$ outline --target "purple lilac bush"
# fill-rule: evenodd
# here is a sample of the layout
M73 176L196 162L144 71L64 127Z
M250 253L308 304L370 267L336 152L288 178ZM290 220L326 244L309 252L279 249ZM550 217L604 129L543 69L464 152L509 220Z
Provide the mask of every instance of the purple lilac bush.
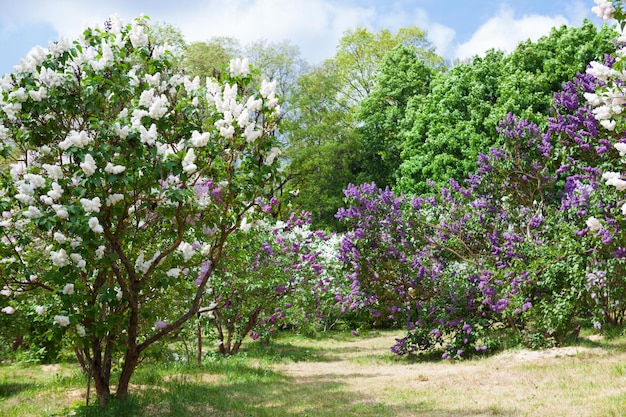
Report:
M406 326L407 334L392 347L393 353L404 354L437 348L443 350L443 358L461 358L471 353L497 347L502 335L515 334L526 344L534 347L558 344L581 325L621 320L624 313L619 303L624 294L621 256L626 251L616 244L620 227L614 216L618 198L613 193L596 193L603 171L614 162L615 150L607 139L599 136L598 123L583 95L595 90L599 83L593 76L580 74L554 95L555 116L548 118L545 132L534 124L510 115L498 125L502 145L478 157L478 170L461 184L452 179L448 187L434 190L431 195L411 198L371 184L351 185L344 191L349 207L338 210L337 217L346 222L349 229L342 241L340 255L352 284L350 293L340 299L346 308L368 309L375 319L393 320ZM592 213L599 216L604 226L592 232L586 221Z

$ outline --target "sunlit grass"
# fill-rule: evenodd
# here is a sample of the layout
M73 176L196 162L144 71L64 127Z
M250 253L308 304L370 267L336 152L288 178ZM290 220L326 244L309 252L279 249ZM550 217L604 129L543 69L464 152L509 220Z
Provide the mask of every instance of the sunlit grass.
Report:
M389 345L398 332L372 332L356 337L346 333L309 337L284 333L270 343L248 343L236 357L223 357L214 353L207 354L201 366L177 362L148 363L138 369L133 378L129 401L122 403L112 401L107 407L85 406L85 378L74 364L65 364L49 367L0 365L0 416L8 416L178 416L351 416L564 416L621 416L626 414L626 344L626 337L618 336L608 339L581 339L580 343L557 351L534 352L512 350L493 356L452 363L429 357L397 358L389 353ZM92 388L92 403L96 399Z

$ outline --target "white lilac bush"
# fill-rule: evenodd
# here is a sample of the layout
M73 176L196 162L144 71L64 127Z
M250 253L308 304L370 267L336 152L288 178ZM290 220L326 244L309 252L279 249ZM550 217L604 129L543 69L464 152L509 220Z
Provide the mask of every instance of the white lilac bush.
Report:
M277 183L279 146L274 134L280 111L273 81L254 85L258 73L243 59L235 59L219 79L190 79L174 67L167 46L152 44L147 33L147 19L142 17L124 25L115 15L101 28L87 28L75 42L63 38L46 48L36 48L10 73L0 79L0 152L5 161L0 192L2 251L0 274L12 314L26 314L23 299L31 294L50 293L46 308L36 315L48 321L50 329L69 336L83 369L91 375L101 403L110 397L112 363L121 363L116 396L126 398L130 379L145 349L192 318L201 306L208 281L218 264L229 235L239 228L258 198L269 199Z
M301 331L311 331L318 328L328 329L341 316L340 307L336 305L336 296L344 283L340 273L341 264L337 257L339 237L310 229L310 214L305 213L292 213L287 219L274 221L262 217L249 223L249 229L236 231L232 241L225 248L223 260L209 280L212 291L211 312L207 315L215 330L218 348L221 353L231 355L236 354L245 338L268 340L277 328L297 328ZM268 213L276 199L261 205L262 209Z

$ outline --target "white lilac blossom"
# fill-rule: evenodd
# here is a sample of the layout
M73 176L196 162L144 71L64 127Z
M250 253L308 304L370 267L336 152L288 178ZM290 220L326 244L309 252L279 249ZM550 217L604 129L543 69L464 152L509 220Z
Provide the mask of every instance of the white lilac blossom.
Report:
M36 174L25 174L23 178L26 181L31 185L32 185L33 189L40 188L44 187L46 182L44 178L40 175Z
M64 175L61 167L57 165L45 164L42 165L49 177L53 180L59 180L65 177L64 176Z
M95 254L95 260L99 260L103 258L104 256L105 251L106 247L103 245L101 245L96 249Z
M53 321L57 324L62 327L67 327L70 323L69 317L68 316L60 315L55 315Z
M64 192L62 187L58 184L58 183L54 182L51 185L52 189L51 190L47 192L47 196L51 198L53 201L57 200L62 197L63 192Z
M152 89L144 90L140 95L138 105L147 109L150 108L155 99L155 93L154 88L150 88Z
M12 121L16 119L16 113L21 110L22 106L21 103L17 102L19 103L9 103L2 106L2 109L10 120Z
M248 75L250 70L249 66L249 62L247 58L235 58L230 61L230 65L229 67L231 76L235 77L240 75L244 77Z
M178 268L172 268L166 272L166 275L169 277L177 278L180 274L181 270Z
M140 83L140 81L137 75L136 74L136 70L137 69L133 68L127 73L127 76L129 80L129 85L132 87L137 87Z
M44 315L46 312L45 308L43 306L39 305L35 307L35 312L39 315Z
M208 142L210 138L210 134L207 132L205 132L201 134L196 130L195 129L192 133L191 142L193 146L197 148L200 147L205 146Z
M90 228L94 233L98 234L103 233L103 227L100 225L99 220L97 217L91 217L88 222L88 224Z
M262 85L260 91L261 96L267 99L270 99L274 97L277 82L276 80L269 82L267 80L263 80Z
M282 153L280 149L276 147L273 147L268 154L264 162L264 164L268 166L273 164L274 160L278 156Z
M156 126L155 124L151 124L150 128L146 129L143 125L139 126L140 138L142 142L146 144L151 146L155 145L157 137L157 131Z
M606 184L609 185L613 186L619 191L621 191L626 190L626 181L620 178L610 178L606 180Z
M184 78L183 81L184 86L186 91L188 95L193 95L200 87L200 79L197 75L193 80L189 80L189 78ZM219 90L219 85L218 88Z
M6 314L10 315L14 314L15 310L13 307L9 306L5 307L0 310L1 311Z
M234 136L235 130L234 126L230 125L225 125L227 126L223 126L219 127L220 133L220 135L227 139L231 139Z
M193 148L190 148L182 161L182 166L184 171L189 174L193 174L197 169L197 167L194 162L195 162L195 157L196 159L195 153Z
M9 129L5 127L1 122L0 124L0 140L3 141L7 140L9 138L8 133L9 135Z
M27 95L25 89L21 87L11 92L8 96L9 100L14 99L15 99L20 102L24 102L26 101L28 96Z
M186 242L181 242L177 250L182 254L184 261L188 261L194 255L195 251L192 245Z
M159 86L161 79L161 74L158 72L154 74L146 74L145 77L146 82L152 87L156 87ZM148 107L150 106L145 106Z
M598 231L602 228L602 224L601 223L597 218L593 217L590 217L586 220L586 224L590 231Z
M592 12L602 19L605 20L609 20L613 18L615 12L615 8L613 6L611 1L603 0L595 0L596 6L592 7Z
M46 205L50 205L54 204L54 200L48 196L46 196L42 195L41 197L40 195L40 201Z
M151 265L151 261L145 261L144 255L142 251L138 256L135 262L135 271L144 274L147 272Z
M112 206L125 199L123 194L115 193L117 194L112 194L108 196L105 202L106 207L107 206Z
M116 124L115 122L114 128L116 133L120 138L121 139L126 139L129 133L130 133L130 129L129 126L124 126L122 127L118 121Z
M66 242L67 242L67 237L63 234L59 232L54 232L53 237L54 240L59 243L62 244Z
M107 67L111 65L113 61L113 53L110 45L104 39L101 44L101 58L97 59L93 59L89 61L89 63L93 69L97 71L102 70Z
M148 35L145 32L143 24L135 20L132 24L130 35L130 40L133 47L136 48L147 46L149 43Z
M58 217L62 219L67 219L69 216L69 214L68 210L61 205L56 204L51 206L55 212Z
M239 227L244 233L248 233L252 226L252 223L248 223L246 217L243 217L242 221L241 219L240 227Z
M83 171L87 176L91 176L92 175L96 172L97 168L97 166L94 159L91 155L92 154L87 153L84 158L84 162L80 164L80 166Z
M100 211L101 204L100 199L99 197L96 197L92 199L80 198L80 202L85 212L89 213L90 212L94 212L96 213Z
M61 78L55 70L47 68L42 66L39 73L38 72L37 77L41 83L45 85L46 87L51 88L55 87L61 82Z
M122 165L114 165L110 162L108 162L104 169L106 173L115 174L119 174L125 171L126 167Z
M614 131L616 126L616 121L614 120L601 120L600 123L604 128L610 131Z
M85 337L86 335L86 331L85 327L81 325L77 325L76 328L76 332L79 337Z
M39 209L37 207L33 206L29 206L27 210L25 211L23 215L28 218L31 219L41 218L43 215Z
M74 284L70 283L69 283L65 285L62 291L62 293L66 295L70 295L74 294Z
M58 145L62 150L66 150L73 146L79 148L83 148L93 141L93 139L89 137L88 133L85 131L76 132L78 131L71 131L67 137Z
M251 143L255 140L261 137L262 133L254 124L250 124L245 128L244 133L244 135L246 138L247 143Z
M31 90L29 91L29 95L33 100L38 102L43 100L47 98L47 90L45 87L41 87L37 90Z
M18 179L26 173L26 169L27 169L26 165L24 161L19 161L15 163L10 165L10 173L13 179L16 180Z
M32 197L32 194L28 194L19 192L21 193L16 194L15 197L17 200L26 205L29 205L36 204L36 200Z
M624 157L622 156L626 155L626 143L619 142L614 144L614 148L619 152L620 157Z
M60 268L65 266L69 264L69 258L65 249L60 248L59 251L51 251L50 254L50 258L55 266L60 267Z
M168 110L169 102L164 94L156 98L150 107L148 113L150 117L157 120L161 118L167 114Z

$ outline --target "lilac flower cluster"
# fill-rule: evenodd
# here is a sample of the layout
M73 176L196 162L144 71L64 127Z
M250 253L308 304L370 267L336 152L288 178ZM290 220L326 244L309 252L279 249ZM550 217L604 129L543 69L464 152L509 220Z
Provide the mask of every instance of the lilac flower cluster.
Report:
M219 351L225 354L235 354L241 345L241 341L248 336L254 339L261 337L267 338L278 328L297 325L301 323L314 323L319 320L326 305L330 302L335 303L333 290L335 285L333 268L339 265L334 249L335 241L324 232L310 230L310 213L291 214L285 221L270 222L267 218L254 220L249 229L239 231L236 235L237 244L227 248L221 263L208 283L213 298L211 319L217 330ZM256 201L265 215L277 202L273 200L266 202L260 199Z

